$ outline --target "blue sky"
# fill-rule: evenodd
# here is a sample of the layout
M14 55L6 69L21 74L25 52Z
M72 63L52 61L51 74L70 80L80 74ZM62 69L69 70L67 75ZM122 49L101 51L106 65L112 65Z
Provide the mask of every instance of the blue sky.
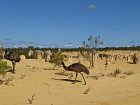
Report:
M0 0L0 40L4 40L9 39L9 40L20 41L35 42L41 44L45 44L49 45L54 44L64 44L71 43L76 46L82 45L82 41L86 40L91 33L94 37L100 35L102 40L104 41L104 46L122 46L132 44L140 44L140 0Z

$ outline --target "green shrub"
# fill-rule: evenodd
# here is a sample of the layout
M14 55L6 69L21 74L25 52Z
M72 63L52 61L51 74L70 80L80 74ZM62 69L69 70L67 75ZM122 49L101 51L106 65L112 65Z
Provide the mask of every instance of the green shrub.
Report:
M56 52L58 53L53 52L51 58L49 62L55 65L54 66L53 70L56 66L60 66L62 61L63 61L65 57L66 56L60 53L62 52Z
M3 61L0 59L0 74L4 74L2 73L7 72L5 71L11 67L7 66L7 62Z

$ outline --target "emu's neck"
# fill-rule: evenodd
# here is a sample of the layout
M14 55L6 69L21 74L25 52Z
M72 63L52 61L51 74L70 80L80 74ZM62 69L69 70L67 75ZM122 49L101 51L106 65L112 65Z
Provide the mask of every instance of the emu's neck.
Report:
M62 61L63 68L66 70L68 70L70 69L66 66L65 65Z

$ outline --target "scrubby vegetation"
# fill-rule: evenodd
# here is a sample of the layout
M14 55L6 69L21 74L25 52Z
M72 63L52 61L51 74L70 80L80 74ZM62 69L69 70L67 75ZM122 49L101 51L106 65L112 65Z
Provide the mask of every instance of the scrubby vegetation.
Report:
M7 62L3 61L0 59L0 74L6 73L6 70L12 68L9 66L7 66Z
M122 72L121 71L119 68L116 68L116 70L112 72L107 75L109 77L115 77Z
M28 98L28 104L32 104L35 98L35 94L33 94L31 98Z
M64 60L65 56L66 55L64 55L60 52L55 53L57 52L53 52L51 58L49 62L53 64L54 64L54 68L53 68L54 70L57 65L59 67L60 66L62 61Z
M85 90L83 94L88 94L90 90L90 86L86 89Z

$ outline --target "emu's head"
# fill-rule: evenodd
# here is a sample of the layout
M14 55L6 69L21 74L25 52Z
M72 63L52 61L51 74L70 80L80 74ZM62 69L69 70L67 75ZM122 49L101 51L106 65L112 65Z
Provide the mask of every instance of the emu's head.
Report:
M5 51L4 57L5 59L9 59L9 52L7 51Z
M89 71L88 69L84 72L88 75L89 75Z

